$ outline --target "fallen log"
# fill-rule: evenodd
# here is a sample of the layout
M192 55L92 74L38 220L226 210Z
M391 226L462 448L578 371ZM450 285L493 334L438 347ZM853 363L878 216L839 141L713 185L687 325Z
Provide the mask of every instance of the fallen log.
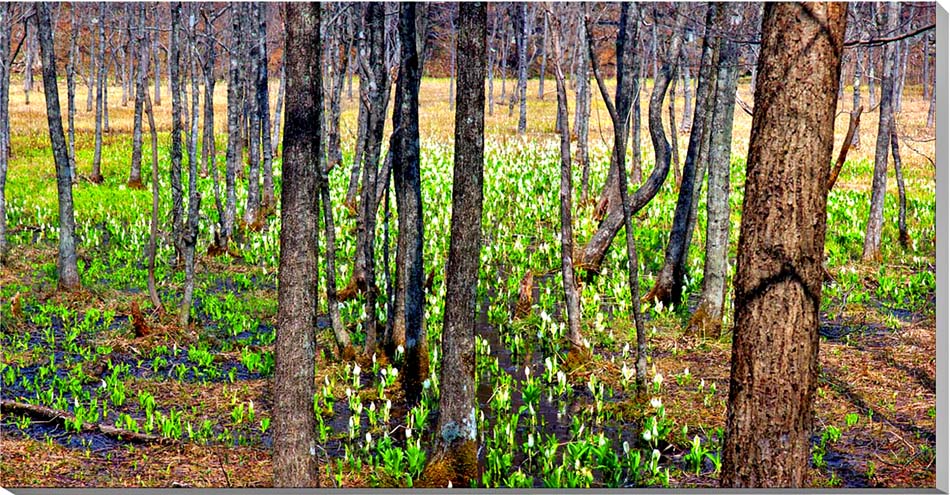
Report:
M44 406L25 403L7 399L3 399L0 403L0 412L7 414L25 415L40 420L54 422L64 425L68 422L74 422L75 417L67 412L54 409ZM83 422L79 433L99 433L123 441L139 443L175 444L175 439L125 430L102 424L88 423Z

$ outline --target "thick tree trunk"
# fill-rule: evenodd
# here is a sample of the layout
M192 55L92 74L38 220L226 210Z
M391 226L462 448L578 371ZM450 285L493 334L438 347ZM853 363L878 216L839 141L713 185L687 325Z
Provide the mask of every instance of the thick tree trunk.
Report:
M39 39L45 97L51 147L56 169L59 210L59 245L58 260L59 288L67 290L75 290L80 288L80 280L78 272L75 244L75 224L70 170L66 140L63 129L58 91L52 28L49 15L49 3L36 3L37 32Z
M418 100L422 71L421 50L425 48L417 39L416 3L400 3L399 20L400 60L396 99L393 111L393 129L399 129L392 160L398 211L397 266L394 318L391 343L393 347L403 346L405 350L405 372L402 376L407 403L413 407L420 399L423 381L429 376L428 354L423 316L424 299L423 294L423 209L421 193Z
M12 3L0 4L0 265L4 265L8 248L6 236L5 197L5 187L9 155L9 97L10 65L9 58L11 34L12 12Z
M147 39L144 30L145 6L141 4L139 10L140 21L137 28L136 39L136 45L139 51L138 68L136 76L133 117L133 143L131 157L130 177L127 183L128 188L138 189L142 188L141 167L143 138L142 134L143 122L143 112L147 90L146 84L149 62Z
M709 135L707 204L706 249L703 277L703 287L698 307L691 317L687 332L704 337L717 337L721 334L723 309L728 269L728 259L730 212L729 204L731 143L738 74L738 51L736 43L724 36L714 34L718 37L719 51L715 91L710 107L712 114ZM716 32L736 32L740 18L735 6L728 5L723 8L724 19L716 27Z
M572 351L577 352L586 348L580 325L580 296L576 282L573 261L572 190L573 192L570 144L570 132L567 113L567 91L561 64L560 29L556 29L552 37L555 75L557 91L557 106L560 140L560 186L559 201L561 273L567 311L568 329L568 338L572 347ZM623 4L625 10L628 4ZM592 58L592 65L596 65Z
M719 54L719 39L707 35L703 41L701 66L698 74L697 95L691 132L682 174L682 179L663 267L660 272L653 288L645 297L649 301L657 300L667 305L680 303L691 235L695 227L697 205L707 162L708 138L713 107L717 73L714 69L717 65ZM707 33L714 33L718 22L722 22L722 5L714 3L709 6L706 17Z
M880 261L884 218L883 214L887 175L887 166L889 150L891 122L894 112L893 103L895 76L894 72L898 46L893 43L884 45L884 55L880 97L879 118L872 185L870 208L862 257L866 261ZM898 2L885 3L886 13L883 17L886 24L886 32L895 32L898 26L900 9Z
M315 3L291 3L286 6L287 119L284 139L283 182L280 237L281 249L278 276L278 310L275 348L273 464L274 487L319 487L319 474L316 455L316 421L313 413L315 340L318 266L316 252L318 214L315 207L318 197L319 158L321 154L322 110L322 79L320 65L312 62L319 59L322 45L320 37L320 5Z
M834 124L847 6L841 3L770 3L765 6L759 72L751 133L735 285L736 304L731 376L721 480L722 487L803 487L810 457L814 393L818 376L818 331L826 218L826 183L834 138Z
M98 8L98 16L97 20L98 32L98 50L99 56L97 68L96 89L96 96L95 135L94 154L90 181L94 183L100 183L104 180L101 171L101 165L104 101L103 101L106 72L105 39L105 2L100 2Z
M480 257L483 190L487 8L485 3L461 3L459 7L459 29L457 51L459 55L458 93L456 103L451 231L446 277L445 315L443 320L439 410L434 460L430 464L441 462L448 468L453 485L466 488L478 475L475 364L476 291Z

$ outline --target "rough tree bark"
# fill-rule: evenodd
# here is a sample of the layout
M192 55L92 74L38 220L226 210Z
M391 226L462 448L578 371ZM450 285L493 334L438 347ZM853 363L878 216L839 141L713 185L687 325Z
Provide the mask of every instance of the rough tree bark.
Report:
M151 159L152 205L150 221L150 236L147 250L148 264L148 291L154 307L160 312L165 311L156 288L155 265L156 260L159 214L159 184L158 161L158 142L157 131L150 97L146 89L144 93L144 108L148 118L151 141ZM144 14L141 23L144 28ZM144 50L147 58L147 46Z
M184 213L182 175L182 138L181 91L179 34L181 23L181 2L170 3L171 20L169 60L172 109L170 168L170 175L172 206L172 221L173 239L176 255L176 265L181 265L184 260Z
M231 52L228 57L229 63L227 98L227 118L228 140L226 152L225 193L226 198L223 227L221 238L222 247L226 251L233 231L236 215L236 173L242 168L241 161L243 148L240 125L241 111L241 71L240 58L237 52L243 32L243 24L238 4L231 3Z
M717 33L736 32L741 18L735 6L727 5L723 8L723 16L717 24L714 36L718 38L719 48L715 92L710 106L712 114L709 135L707 204L706 249L703 277L703 286L698 307L691 317L687 332L705 337L710 336L717 337L721 334L723 308L726 289L726 278L728 271L728 258L730 211L729 203L731 143L738 74L738 50L735 42Z
M894 161L895 175L898 188L899 198L898 224L899 232L899 241L902 247L907 248L910 240L907 228L906 217L906 196L905 185L902 170L902 165L899 148L899 139L897 131L896 119L892 116L891 120L890 139L891 152Z
M315 207L318 197L319 157L321 153L322 111L322 78L320 65L312 62L319 59L321 51L320 27L320 6L316 3L291 3L286 6L287 117L284 138L283 182L280 237L281 249L278 273L278 327L275 345L273 470L275 487L319 487L319 474L316 455L316 421L313 413L315 340L318 268L316 254L318 212Z
M271 139L272 147L272 155L276 156L278 153L278 146L280 142L280 130L283 122L281 115L284 105L286 85L286 77L285 56L282 55L277 97L275 105L275 112L272 129L272 135ZM273 194L273 188L271 187L271 194ZM266 189L264 194L267 194Z
M376 194L378 180L377 173L385 122L385 115L390 93L389 75L385 68L385 16L384 7L377 3L369 3L364 6L362 27L363 33L360 37L358 60L360 64L360 105L367 121L362 151L363 187L360 197L360 212L357 219L357 253L354 274L357 287L364 293L366 319L363 324L366 337L363 353L370 358L375 352L378 338L376 305L378 296L375 262L375 236L378 206ZM386 175L384 187L388 191L389 179Z
M51 147L56 169L59 212L58 287L67 290L75 290L80 288L75 242L75 222L70 171L66 141L63 129L57 83L56 68L52 28L50 20L48 2L36 3L36 19L42 64L44 89Z
M413 407L420 399L423 382L429 375L428 354L423 316L424 299L423 290L423 219L420 170L420 153L418 107L419 88L422 74L421 52L425 47L417 37L417 9L415 3L405 2L400 4L399 17L400 60L396 91L396 100L393 110L393 128L398 130L392 161L398 212L397 267L395 300L391 341L393 348L404 347L406 360L403 382L407 403Z
M862 258L866 261L881 261L881 246L884 218L884 204L887 176L887 164L889 151L891 122L894 113L893 106L896 52L898 47L894 42L884 45L883 68L881 84L878 128L875 152L874 168L869 215L864 242ZM886 10L881 17L886 26L885 32L891 33L897 31L900 10L899 2L890 2L881 6Z
M698 199L707 165L708 137L717 74L714 70L718 63L719 51L719 39L712 36L705 36L703 42L701 66L697 77L697 91L692 128L682 172L682 179L663 267L658 275L654 286L646 297L647 302L657 300L667 305L680 303L687 264L688 253L692 232L695 228ZM722 4L710 3L706 16L707 33L714 32L718 22L722 22Z
M834 122L846 19L846 3L766 3L763 22L761 52L751 134L735 284L736 304L732 364L721 480L722 487L802 487L810 458L814 392L817 381L822 262L826 220L826 187L834 135Z
M259 221L261 204L261 123L260 100L256 98L261 60L259 49L260 44L256 40L245 40L245 45L248 50L247 56L248 68L246 75L249 83L245 103L248 108L247 114L248 122L248 138L247 142L249 170L248 180L247 199L243 221L244 227L253 231L257 230L264 225ZM250 2L247 13L246 27L258 28L260 17L260 2ZM255 89L252 94L251 88ZM253 94L254 98L249 97Z
M478 477L477 432L475 388L475 342L476 292L480 257L483 190L487 8L485 3L461 3L459 7L457 98L456 103L451 231L446 276L445 316L443 321L440 381L439 417L432 464L440 462L450 471L449 477L455 486L464 487Z

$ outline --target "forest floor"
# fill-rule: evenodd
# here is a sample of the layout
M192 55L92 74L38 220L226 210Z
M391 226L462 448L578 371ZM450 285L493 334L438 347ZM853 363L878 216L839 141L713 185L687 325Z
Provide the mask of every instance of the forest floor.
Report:
M155 314L147 296L145 261L151 192L126 188L131 144L131 108L118 105L120 88L111 88L110 131L103 140L103 185L82 181L74 187L82 291L67 294L56 290L57 214L55 180L42 93L33 93L28 106L21 91L11 94L11 159L6 193L8 232L12 245L8 263L0 269L0 395L5 403L1 424L0 486L20 486L269 486L273 355L279 218L272 218L262 232L244 232L236 239L235 256L200 257L192 326L180 329L172 316ZM618 235L600 274L582 287L583 328L593 350L590 362L566 363L557 237L558 173L552 80L543 101L537 99L537 81L530 81L527 136L518 136L507 103L497 105L487 121L484 238L480 275L477 353L481 486L716 486L729 382L730 336L703 341L682 332L701 286L705 237L705 194L701 199L683 303L671 308L645 303L649 344L649 395L637 400L631 375L635 337L628 321L623 235ZM927 107L918 87L908 87L898 121L908 201L909 246L897 243L897 195L890 169L882 263L860 262L869 201L877 112L862 115L861 147L853 149L829 201L818 386L809 485L816 487L933 487L935 482L935 204L934 133L924 127ZM420 96L426 272L435 273L426 300L426 324L433 374L422 405L407 411L399 387L398 363L364 360L358 366L334 360L328 322L321 319L316 400L323 486L420 486L432 480L419 479L436 414L439 353L451 199L453 118L446 79L425 79ZM677 192L672 172L657 197L636 218L642 294L650 289L662 263ZM355 220L343 205L355 131L356 103L344 97L344 168L331 172L340 287L350 280L355 242ZM733 145L731 255L735 257L751 117L737 106ZM596 94L591 124L592 190L597 192L606 174L611 130L606 111ZM178 306L184 274L171 268L172 247L160 241L157 274L159 293L166 308ZM84 112L85 88L78 88L76 152L80 177L88 176L93 152L93 112ZM158 109L162 212L170 210L168 182L170 102ZM215 212L210 178L201 178L202 214L199 251L206 249ZM215 99L218 167L224 164L225 88L219 84ZM520 284L528 270L534 274L531 315L514 319ZM9 411L14 402L45 406L67 414L50 422ZM581 205L575 214L577 240L584 242L596 228L591 205ZM360 298L341 303L342 316L359 344ZM144 443L122 440L86 424L112 426L149 435ZM847 128L851 89L846 87L836 126L836 153ZM147 334L136 337L133 304L140 307ZM643 139L644 177L652 167L652 148ZM142 176L149 177L150 150L146 139ZM742 101L753 104L746 79L739 89ZM245 182L238 190L239 215L246 200ZM730 328L732 264L725 327ZM687 134L679 134L680 157L685 157Z

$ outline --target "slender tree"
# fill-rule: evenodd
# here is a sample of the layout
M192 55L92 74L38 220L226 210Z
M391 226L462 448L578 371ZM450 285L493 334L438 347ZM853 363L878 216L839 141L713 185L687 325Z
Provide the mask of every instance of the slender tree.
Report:
M730 167L732 133L738 73L738 52L736 43L719 33L736 32L741 17L735 6L726 5L716 25L716 32L711 35L718 37L719 49L715 91L710 102L712 116L709 136L707 204L706 249L703 277L703 286L699 305L690 320L688 328L691 333L707 336L719 337L722 326L722 318L728 268Z
M95 135L94 154L90 181L94 183L100 183L104 180L101 171L101 164L104 102L103 97L103 93L106 82L106 65L107 63L105 53L105 2L99 2L98 11L98 15L94 21L97 25L98 39L98 50L99 56L97 62L96 96Z
M188 206L187 215L183 222L182 242L185 267L185 286L179 314L179 323L183 328L188 325L192 304L195 281L195 255L198 232L199 215L201 198L197 188L198 164L197 146L199 126L198 109L199 111L198 62L194 55L196 51L196 31L197 27L196 4L190 4L188 15L187 45L189 54L191 87L191 128L188 138L188 153L189 167L188 190Z
M180 266L184 260L184 196L182 180L182 137L183 125L182 118L181 83L180 68L181 64L180 55L181 2L172 2L170 6L171 17L170 46L168 61L170 71L169 78L171 86L172 119L171 138L170 175L172 206L172 219L173 239L176 255L176 264Z
M273 177L273 156L275 152L272 142L277 139L271 133L270 112L270 94L268 84L268 67L269 61L267 47L267 3L261 2L259 6L259 21L257 27L258 54L260 58L256 82L256 95L261 124L262 170L262 181L261 202L265 213L269 214L275 205Z
M275 487L319 487L319 474L316 456L316 421L313 413L315 340L318 268L316 254L318 212L314 207L318 199L319 158L321 154L322 110L322 76L319 64L312 63L320 57L322 42L320 35L320 6L316 3L289 3L285 9L287 90L287 111L283 151L283 181L280 242L281 248L278 275L278 323L275 346L273 471Z
M12 3L0 4L0 265L4 264L8 247L6 237L5 196L5 188L9 155L9 98L10 64L9 59L12 17Z
M457 51L459 57L458 88L456 105L451 230L446 276L445 316L443 321L438 433L434 450L434 462L442 462L450 469L453 485L463 487L478 477L475 365L475 340L476 292L480 258L483 191L487 10L486 3L461 3L459 7L459 27Z
M71 179L66 140L63 129L57 82L53 36L48 3L40 2L35 4L37 27L43 71L43 81L51 146L56 169L59 207L59 247L58 260L59 288L67 290L76 290L80 287L75 244L75 223Z
M577 149L575 153L575 162L582 172L581 181L581 204L586 204L589 199L590 180L589 139L589 128L591 105L590 72L590 56L588 50L579 49L576 57L575 94L574 134L577 138ZM584 44L588 38L585 22L577 22L577 37ZM577 5L582 17L587 15L587 5L582 3ZM548 27L548 19L545 15L545 26ZM547 44L547 36L544 43Z
M846 3L766 3L762 27L762 41L749 150L735 285L736 309L730 387L720 484L724 487L800 487L804 483L810 455L813 415L812 406L818 375L819 312L826 219L826 188L834 136L834 123L846 18Z
M519 109L518 132L523 135L526 131L527 107L527 84L528 62L527 48L528 40L528 28L527 24L528 8L527 2L522 2L514 7L517 11L515 26L517 40L518 58L518 82L517 95L519 103Z
M576 353L586 348L580 326L580 296L575 280L573 261L572 190L572 178L570 144L570 133L567 114L567 91L561 61L560 31L559 26L552 34L552 49L558 102L560 145L560 206L559 211L560 223L561 273L567 308L568 328L568 338L572 347L571 351ZM553 17L553 13L547 11L546 15Z
M244 40L247 47L248 70L245 76L254 84L249 84L245 104L250 107L247 111L248 126L247 130L248 136L247 142L249 170L247 196L247 200L243 222L248 229L255 230L263 226L259 221L261 202L261 123L260 100L257 96L257 91L261 60L259 49L260 43L255 39L250 41ZM248 13L247 26L257 28L261 14L259 2L251 2L248 6Z
M144 28L145 4L140 4L139 9L140 19L137 26L136 45L139 51L138 68L136 72L136 78L133 114L133 143L131 157L130 177L127 183L128 187L136 189L142 188L141 167L143 139L142 133L143 123L143 113L147 91L146 82L149 64L148 47L148 41L146 37Z
M887 165L889 152L891 123L894 112L893 108L895 73L895 65L898 47L896 43L885 44L880 96L879 117L869 215L864 242L862 258L866 261L879 261L881 257L881 246L884 218L884 201L887 177ZM897 32L900 12L899 2L890 2L881 5L885 9L879 19L885 26L885 32L890 33Z
M243 35L242 8L240 3L231 3L231 33L227 95L227 120L228 138L226 154L225 191L226 196L223 227L223 231L221 235L221 248L226 251L232 234L236 217L236 175L241 168L241 159L243 146L241 135L241 87L242 74L239 54L240 40Z
M719 38L707 34L703 41L702 58L697 84L698 89L691 132L687 152L683 166L682 179L663 267L657 277L654 287L646 297L648 301L658 300L665 304L680 304L682 291L686 271L688 251L692 234L695 229L697 205L707 163L708 137L710 131L717 72L713 69L718 65L719 51ZM716 31L717 21L722 22L722 4L713 2L708 7L706 17L707 33Z
M70 170L72 181L76 182L75 137L75 116L76 112L75 95L75 79L77 74L76 65L78 54L79 23L76 13L77 5L73 4L70 8L70 45L68 59L66 68L67 82L67 109L68 147L70 166Z

